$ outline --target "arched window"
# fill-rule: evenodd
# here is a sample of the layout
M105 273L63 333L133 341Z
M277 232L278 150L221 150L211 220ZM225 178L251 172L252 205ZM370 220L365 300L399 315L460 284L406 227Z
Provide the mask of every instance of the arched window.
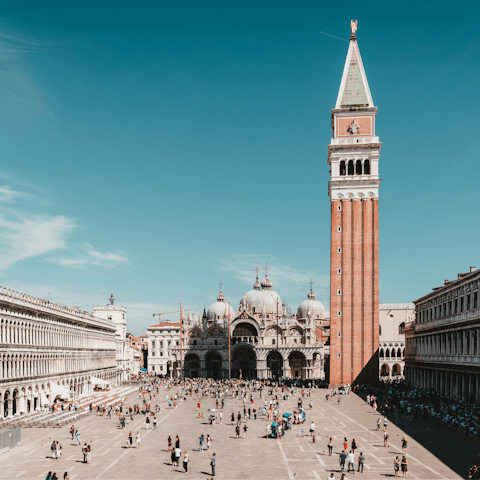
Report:
M368 159L364 161L364 174L369 175L370 173L370 162Z
M391 357L394 358L395 358L396 355L395 348L392 349Z
M399 326L398 332L399 334L403 334L404 332L405 324L403 321Z
M397 353L397 358L401 358L402 357L402 353L400 348L398 348Z
M341 176L345 176L346 174L346 168L345 161L343 160L341 161L340 162L340 174Z
M382 329L380 324L379 327L379 335L382 335Z
M380 349L379 353L379 357L382 358L384 357L384 350L382 349Z
M348 175L354 175L354 167L353 160L349 160L348 165Z
M385 358L390 358L390 352L388 348L385 350Z
M358 175L362 175L362 164L361 160L357 160L356 163L356 169L355 173Z

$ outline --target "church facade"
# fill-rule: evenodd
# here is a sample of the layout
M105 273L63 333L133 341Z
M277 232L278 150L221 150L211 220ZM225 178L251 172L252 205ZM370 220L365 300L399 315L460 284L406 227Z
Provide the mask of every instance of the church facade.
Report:
M260 284L257 277L252 290L243 295L237 311L225 299L221 290L216 302L198 318L190 314L182 323L182 335L180 345L170 344L169 353L172 374L185 377L236 378L290 378L325 379L325 354L328 349L328 328L324 307L316 298L311 288L307 298L293 315L289 315L286 307L277 292L273 291L273 284L266 274L264 279Z

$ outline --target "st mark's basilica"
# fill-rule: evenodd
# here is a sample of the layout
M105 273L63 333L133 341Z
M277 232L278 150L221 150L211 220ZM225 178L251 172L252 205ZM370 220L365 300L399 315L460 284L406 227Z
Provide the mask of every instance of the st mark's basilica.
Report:
M173 364L173 374L188 377L202 377L225 378L231 377L256 378L325 378L325 357L328 353L329 346L329 327L324 306L316 299L312 287L295 313L289 315L286 305L281 299L267 273L260 284L257 270L257 276L252 289L243 295L236 311L226 301L221 289L216 301L198 318L189 314L182 324L182 339L178 342L172 342L168 352Z

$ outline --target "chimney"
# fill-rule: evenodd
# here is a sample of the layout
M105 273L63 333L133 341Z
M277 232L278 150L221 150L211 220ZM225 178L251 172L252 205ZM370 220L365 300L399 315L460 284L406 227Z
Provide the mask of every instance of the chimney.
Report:
M475 266L471 266L470 269L470 273L476 272L475 271Z
M445 278L444 285L446 285L450 282L448 281L450 280L446 279Z

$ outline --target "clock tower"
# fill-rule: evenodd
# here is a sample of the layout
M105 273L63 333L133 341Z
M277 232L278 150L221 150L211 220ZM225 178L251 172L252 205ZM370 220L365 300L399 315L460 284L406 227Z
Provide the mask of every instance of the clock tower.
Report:
M331 202L331 269L330 316L331 320L330 357L330 382L332 386L344 383L363 382L376 382L378 378L379 312L378 208L379 188L380 182L378 165L381 145L375 131L377 109L373 102L359 50L356 34L356 21L351 23L352 31L345 66L335 107L332 111L332 137L328 150L328 164L330 168L329 195Z

